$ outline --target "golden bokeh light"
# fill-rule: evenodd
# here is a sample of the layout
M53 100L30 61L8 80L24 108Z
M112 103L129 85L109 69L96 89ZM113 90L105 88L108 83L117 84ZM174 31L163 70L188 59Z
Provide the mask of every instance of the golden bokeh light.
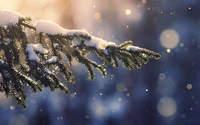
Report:
M169 53L172 51L169 49L167 49L166 52Z
M130 9L126 9L125 12L126 15L130 15L131 14L131 10Z
M178 43L179 45L179 39L180 41L179 35L175 30L171 29L166 29L168 30L164 30L161 34L160 37L160 41L162 46L168 49L172 49L176 47L177 47Z
M174 115L176 113L177 107L176 101L172 98L170 97L162 97L159 101L157 107L158 111L162 116L167 117Z
M192 89L192 84L187 84L187 89Z

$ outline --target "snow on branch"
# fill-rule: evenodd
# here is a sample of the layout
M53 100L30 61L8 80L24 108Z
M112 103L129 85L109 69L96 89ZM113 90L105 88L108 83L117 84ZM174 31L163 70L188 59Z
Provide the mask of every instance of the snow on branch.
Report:
M34 51L34 48L32 44L27 44L26 51L28 54L29 60L30 60L34 61L39 62L40 60L37 55Z
M0 9L0 26L2 27L6 26L10 24L12 25L17 24L20 18L24 18L24 16L23 16L18 13L14 11L2 9Z
M2 80L0 83L0 91L3 92L8 96L12 97L20 104L26 107L25 103L26 95L23 89L23 85L29 86L33 92L37 92L42 91L42 87L47 87L53 91L59 89L64 92L69 93L67 86L60 82L59 78L57 76L58 74L64 78L68 83L75 83L75 78L71 68L73 65L72 60L75 60L86 67L89 79L94 80L95 78L94 68L103 75L107 75L106 66L111 65L114 67L118 67L120 62L122 62L123 66L131 70L137 68L141 68L142 65L147 63L151 59L159 59L160 55L159 53L132 45L132 41L125 41L118 45L116 43L107 41L93 36L84 30L72 30L66 29L51 21L43 20L38 20L32 26L31 19L23 16L16 12L8 10L0 10L0 76ZM88 57L88 54L96 54L103 62L99 64ZM35 36L31 41L28 37L28 32Z

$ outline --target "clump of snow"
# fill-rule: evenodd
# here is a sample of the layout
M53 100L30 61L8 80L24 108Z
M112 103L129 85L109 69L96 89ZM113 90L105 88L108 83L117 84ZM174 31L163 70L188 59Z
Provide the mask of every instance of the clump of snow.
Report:
M104 49L108 46L116 46L116 44L112 42L108 42L102 39L92 36L92 39L86 42L85 43L86 46L93 46L97 48Z
M135 52L139 50L141 48L137 46L128 46L126 49L128 50L135 51Z
M8 25L9 24L17 24L20 18L24 18L24 16L23 16L18 13L14 11L2 9L0 9L0 27L3 27Z
M54 56L52 57L48 60L45 62L49 63L53 63L57 62L57 58L58 57Z
M26 51L28 54L29 61L30 60L34 61L39 62L40 60L37 55L34 51L34 49L32 45L33 44L27 44Z
M62 34L64 30L65 29L61 27L57 24L51 21L47 20L39 20L35 22L34 27L36 28L36 32L38 33L42 33L41 32L53 35Z
M38 33L42 33L41 32L53 35L61 34L67 36L79 36L83 35L84 36L88 36L89 38L90 34L87 31L83 30L69 30L62 27L58 25L58 24L48 20L39 20L35 22L34 27L36 28L36 32Z
M33 47L35 51L36 51L42 54L47 54L48 52L48 50L44 48L43 48L42 44L32 44Z

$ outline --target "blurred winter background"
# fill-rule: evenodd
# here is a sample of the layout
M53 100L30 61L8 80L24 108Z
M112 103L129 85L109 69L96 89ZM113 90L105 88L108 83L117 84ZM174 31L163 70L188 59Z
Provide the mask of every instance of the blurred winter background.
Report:
M159 61L152 60L140 70L128 71L121 66L116 69L108 68L108 75L103 77L97 73L96 78L94 82L88 80L86 71L82 65L74 65L74 70L77 77L75 85L65 84L70 88L71 92L68 96L59 91L52 92L48 89L44 89L43 93L31 94L30 90L27 90L28 96L27 102L28 106L25 110L16 104L13 100L5 98L3 94L0 94L0 125L134 125L200 125L200 65L200 0L0 0L0 9L10 9L18 12L25 16L32 17L33 22L39 19L51 20L68 29L84 29L96 36L109 41L113 41L119 44L123 41L128 40L132 40L135 45L153 50L161 53L162 57Z

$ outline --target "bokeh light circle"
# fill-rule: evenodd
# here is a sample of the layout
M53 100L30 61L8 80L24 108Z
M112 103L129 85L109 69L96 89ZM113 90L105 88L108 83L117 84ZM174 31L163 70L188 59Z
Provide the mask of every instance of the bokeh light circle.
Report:
M187 89L192 89L192 84L187 84Z
M176 101L172 98L170 97L162 97L159 101L157 107L158 111L162 116L167 117L174 115L176 113L177 107Z
M116 90L119 92L123 92L125 89L125 85L122 83L118 83L116 86Z
M176 47L178 46L176 45L178 45L180 40L179 35L175 30L171 29L166 29L168 30L164 30L161 34L160 37L160 41L162 46L168 49L172 49Z
M126 9L125 13L126 15L130 15L131 14L131 10L130 9Z
M106 120L109 116L109 112L107 108L102 106L98 107L95 113L95 114L97 118L97 119L102 120Z

